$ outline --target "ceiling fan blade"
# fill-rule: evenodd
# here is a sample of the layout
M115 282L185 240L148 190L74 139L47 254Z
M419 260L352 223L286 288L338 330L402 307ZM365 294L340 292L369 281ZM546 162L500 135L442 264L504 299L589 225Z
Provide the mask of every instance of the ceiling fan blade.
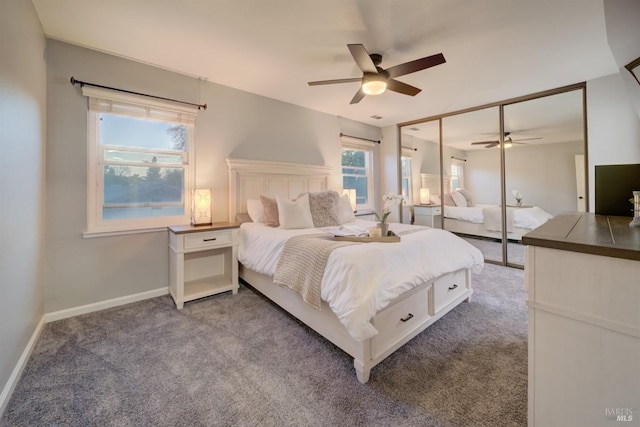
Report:
M336 79L332 80L316 81L308 82L309 87L310 86L321 85L333 84L344 83L357 82L361 82L363 78L360 77L356 78Z
M353 58L361 70L366 73L373 73L377 74L378 71L374 63L369 54L365 48L362 44L347 44Z
M488 141L472 142L471 145L475 145L490 144L497 144L500 142L499 141L494 141L496 140L492 141Z
M442 53L423 58L408 62L391 67L385 70L389 73L389 77L392 78L408 74L432 67L446 62L446 61Z
M364 98L365 94L361 86L360 89L356 93L352 99L350 103L351 104L355 104L359 102Z
M393 79L387 79L387 89L393 91L410 96L414 96L421 92L421 89Z
M498 146L499 144L498 142L494 142L494 143L489 144L484 147L486 148L492 148Z
M516 142L532 140L538 140L543 138L541 137L533 137L531 138L514 139L511 141Z

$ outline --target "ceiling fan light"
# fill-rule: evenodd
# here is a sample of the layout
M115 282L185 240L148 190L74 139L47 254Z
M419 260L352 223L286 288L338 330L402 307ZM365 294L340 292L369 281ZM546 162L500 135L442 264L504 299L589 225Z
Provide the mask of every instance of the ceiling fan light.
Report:
M513 146L513 142L510 140L506 141L505 141L504 147L506 148L504 149L509 148Z
M381 94L385 92L387 86L386 79L382 76L378 74L372 74L370 75L365 75L363 79L362 88L363 92L367 95L377 95Z

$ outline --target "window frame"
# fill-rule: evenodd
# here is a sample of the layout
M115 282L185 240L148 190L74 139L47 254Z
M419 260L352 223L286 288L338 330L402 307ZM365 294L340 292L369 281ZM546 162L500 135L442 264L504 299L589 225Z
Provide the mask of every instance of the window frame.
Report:
M174 103L151 100L140 96L125 94L110 90L84 86L81 90L89 99L87 149L87 223L83 238L145 232L160 231L171 225L191 223L191 199L195 181L194 153L195 139L195 118L198 108L179 105ZM99 116L103 113L112 114L130 118L186 125L188 129L188 140L181 167L183 171L183 195L184 211L182 215L135 218L113 219L105 220L102 215L104 202L104 168L109 162L104 159L105 146L100 143L100 135ZM114 111L104 111L104 105L96 107L99 102L112 103ZM162 153L163 149L153 150L153 152ZM141 147L140 152L149 150Z
M407 187L408 191L406 195L403 196L405 206L413 204L413 175L412 171L413 165L413 159L411 154L401 154L401 172L400 176L401 180L401 189L403 189L403 182L406 178L407 182ZM404 158L407 166L407 171L403 170L402 164Z
M461 160L452 159L450 165L450 181L449 179L450 185L450 191L452 192L458 189L465 189L464 180L465 170L464 165L465 167L465 162ZM459 184L458 188L454 188L454 183L455 177L456 177ZM454 174L454 166L459 172Z
M364 176L367 180L367 199L368 203L356 203L356 207L358 211L373 211L375 206L374 193L374 163L375 165L374 149L371 145L359 142L354 142L349 139L342 137L341 162L341 171L343 186L345 174L343 173L345 166L342 165L342 154L346 151L359 151L365 153L365 167L363 168L365 172ZM354 168L353 166L349 166L347 167ZM356 175L361 177L364 175Z

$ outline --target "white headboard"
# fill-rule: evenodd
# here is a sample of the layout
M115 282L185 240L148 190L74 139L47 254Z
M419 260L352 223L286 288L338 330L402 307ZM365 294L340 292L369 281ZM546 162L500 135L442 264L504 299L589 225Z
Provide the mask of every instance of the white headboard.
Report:
M260 195L271 197L279 196L293 199L301 193L309 191L322 191L327 189L331 168L327 166L262 161L238 159L227 159L229 171L229 221L235 221L237 213L247 213L246 203L247 199L259 199Z
M440 195L440 174L435 174L421 173L421 188L429 188L431 195ZM443 186L445 194L450 192L450 176L444 176Z

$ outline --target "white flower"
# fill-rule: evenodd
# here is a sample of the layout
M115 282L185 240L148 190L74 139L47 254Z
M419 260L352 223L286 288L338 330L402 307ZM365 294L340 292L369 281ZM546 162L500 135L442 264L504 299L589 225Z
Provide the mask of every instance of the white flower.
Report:
M523 197L523 195L517 190L512 190L512 193L515 199L518 203L522 201Z

